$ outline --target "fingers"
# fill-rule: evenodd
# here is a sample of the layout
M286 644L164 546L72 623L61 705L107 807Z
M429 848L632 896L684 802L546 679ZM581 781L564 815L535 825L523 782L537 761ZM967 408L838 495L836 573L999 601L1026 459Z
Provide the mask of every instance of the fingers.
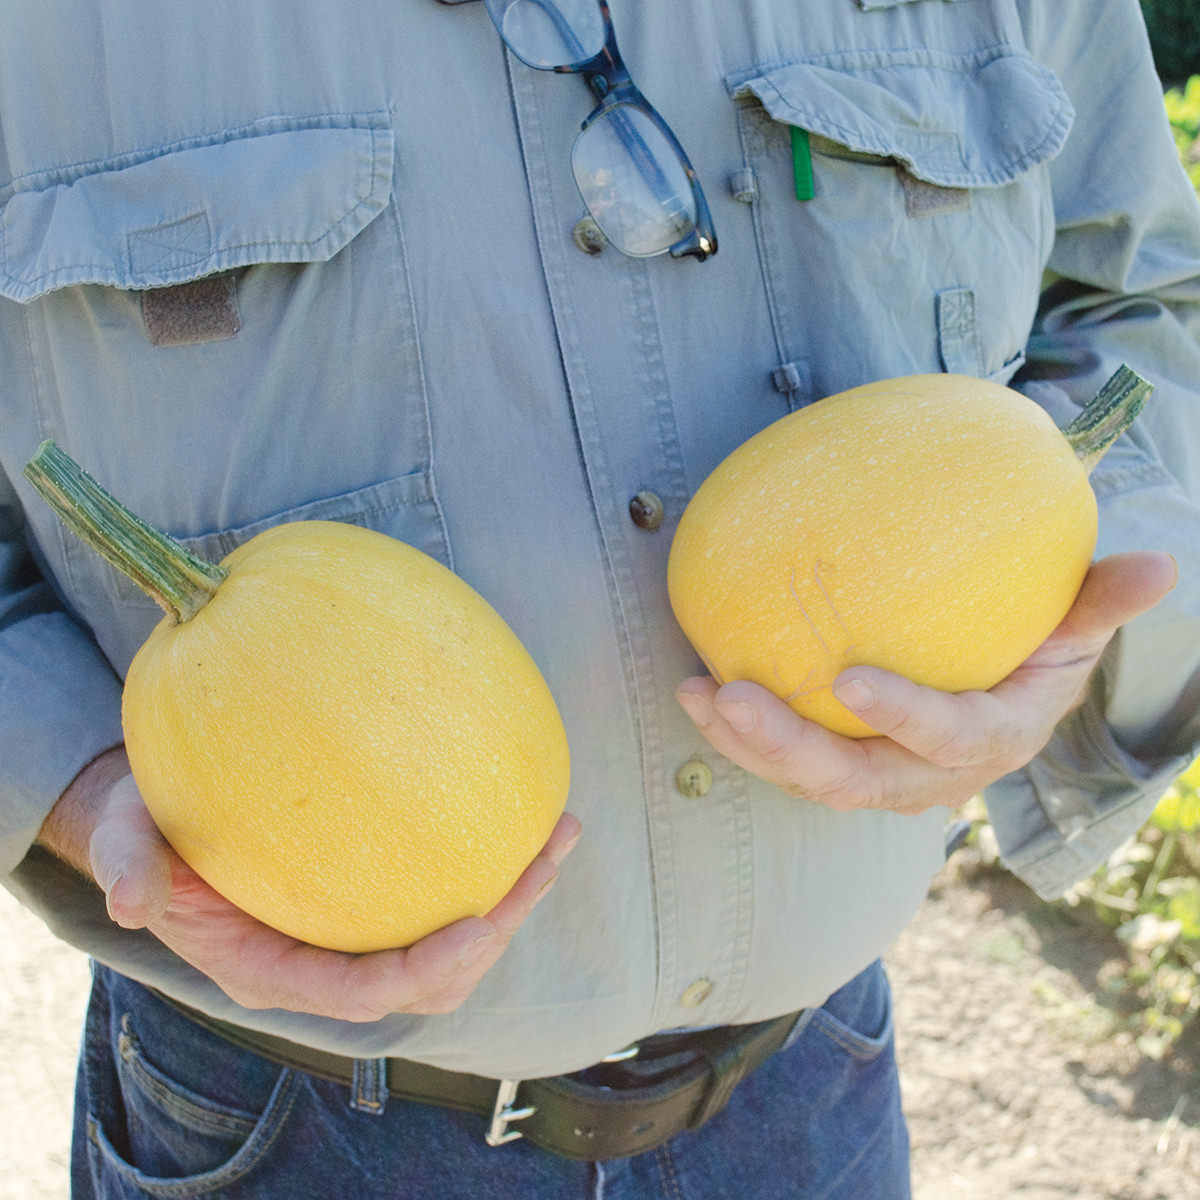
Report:
M512 933L501 934L488 918L467 918L422 939L406 950L367 956L352 964L348 980L349 987L368 1005L365 1020L393 1013L432 1014L447 1013L459 1008L507 948Z
M165 911L171 898L173 853L150 817L131 777L127 775L114 785L90 839L89 856L93 876L104 892L111 920L127 928L140 928L149 925Z
M719 687L712 679L688 679L676 690L679 701L714 748L740 766L789 792L840 809L883 807L902 812L920 812L934 804L957 805L1003 775L1024 765L1044 747L1057 725L1083 695L1090 673L1117 628L1152 607L1174 587L1178 571L1173 557L1158 551L1137 551L1112 556L1094 563L1072 608L1058 628L1026 662L989 691L945 693L873 667L851 667L834 680L834 696L881 736L858 740L842 738L795 714L786 704L759 686L739 681Z
M859 666L841 674L833 685L837 699L879 733L933 766L949 771L989 764L1001 773L1021 765L1043 736L1039 707L1008 704L990 692L949 693L921 686L890 672Z
M543 849L519 878L510 891L487 915L487 919L506 940L512 935L533 909L548 893L557 879L559 867L578 842L581 829L580 822L569 812L560 818Z
M581 825L571 814L562 815L545 844L507 894L486 916L460 920L404 949L361 955L337 952L302 943L258 921L223 898L181 861L158 831L125 764L122 771L106 773L89 812L88 830L79 841L78 866L86 865L105 894L111 920L129 929L145 928L188 963L210 977L236 1002L250 1009L280 1008L353 1021L372 1021L396 1012L439 1013L458 1007L501 956L518 929L555 883L559 868L578 840Z
M581 824L571 814L563 814L545 846L502 901L483 918L469 918L453 924L417 942L407 950L366 956L351 966L346 983L366 1006L362 1020L397 1012L420 1014L448 1013L460 1007L504 953L515 933L556 882L559 867L577 843Z
M1069 613L1048 641L1042 659L1060 661L1073 655L1099 654L1117 628L1152 608L1172 590L1178 580L1178 566L1173 556L1161 551L1132 551L1106 557L1093 564Z
M357 1022L375 1021L393 1013L433 1014L450 1012L461 1005L501 956L517 930L553 885L560 865L578 841L580 823L570 814L562 816L544 847L503 900L488 915L460 920L403 949L355 955L308 946L266 927L228 904L191 873L182 872L170 910L150 927L166 944L211 978L236 1002L249 1009L278 1008Z
M456 926L449 927L457 936L468 938L462 958L443 974L441 983L432 987L417 1002L421 1007L405 1009L427 1013L452 1011L460 1006L504 953L514 935L535 907L547 896L557 880L559 868L578 842L581 827L574 815L563 814L544 848L520 877L512 889L482 920L489 931L470 929L465 933ZM410 968L438 970L438 957L428 957L429 947L420 942L409 950ZM414 951L418 955L416 963L411 962Z
M861 791L869 783L861 774L863 754L860 745L799 717L781 700L762 687L741 680L720 687L712 679L695 677L682 682L675 695L714 749L738 765L794 795L840 807L871 805L876 798Z
M969 719L957 711L951 721L942 702L961 699L934 692L924 698L931 702L924 712L911 712L915 692L931 692L885 672L879 672L868 709L870 723L877 728L892 724L893 735L854 739L842 737L798 716L786 704L758 685L739 681L719 688L712 680L687 679L677 693L688 712L708 719L708 724L697 722L708 741L725 756L794 797L818 803L835 810L884 809L913 815L937 805L953 807L970 799L996 769L995 761L977 748L978 741L994 747L1003 740L983 714ZM901 736L944 760L938 764L896 740ZM882 685L885 679L900 686L894 694ZM947 736L947 722L960 732L953 739Z

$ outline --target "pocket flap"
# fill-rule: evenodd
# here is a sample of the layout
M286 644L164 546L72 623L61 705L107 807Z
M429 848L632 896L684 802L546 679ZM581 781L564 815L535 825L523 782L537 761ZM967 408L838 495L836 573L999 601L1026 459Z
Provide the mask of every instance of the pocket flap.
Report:
M1075 115L1069 100L1056 75L1017 47L999 46L964 56L924 49L852 52L783 66L726 80L733 97L756 96L774 119L810 131L859 152L892 158L904 164L913 175L937 186L963 188L1005 185L1059 153Z
M213 137L23 177L0 193L0 295L23 302L58 288L87 282L137 290L170 285L251 263L320 261L331 257L386 207L391 192L393 137L382 113L334 118L270 119Z

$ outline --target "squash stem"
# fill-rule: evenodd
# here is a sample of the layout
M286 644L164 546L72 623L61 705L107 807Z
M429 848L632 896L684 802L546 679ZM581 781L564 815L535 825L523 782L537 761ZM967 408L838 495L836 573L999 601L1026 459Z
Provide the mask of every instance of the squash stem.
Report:
M1090 473L1110 445L1126 430L1136 417L1153 390L1153 386L1127 366L1123 364L1063 432L1086 471Z
M165 610L176 624L189 620L209 601L228 573L222 568L195 555L121 505L52 441L45 441L24 468L23 474L69 529L114 566L127 575Z

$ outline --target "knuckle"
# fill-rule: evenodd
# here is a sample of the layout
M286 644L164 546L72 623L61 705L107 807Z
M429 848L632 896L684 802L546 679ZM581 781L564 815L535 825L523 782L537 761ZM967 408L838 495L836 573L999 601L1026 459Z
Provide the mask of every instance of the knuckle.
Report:
M1018 724L1014 722L996 731L993 737L989 739L988 752L983 760L996 763L1005 773L1023 766L1033 754L1025 752L1028 742L1024 729Z
M460 1009L466 1000L466 995L454 995L426 998L404 1010L415 1015L447 1015Z
M936 766L951 770L1002 762L1016 756L1025 739L1022 723L1012 714L980 696L959 698L949 719L932 730L927 730L924 738L919 744L922 755Z
M764 739L755 747L755 751L763 761L773 767L786 767L790 765L794 756L793 749L789 744L776 739Z
M287 1007L284 1003L266 998L256 987L247 986L237 981L220 979L213 976L214 980L224 993L239 1006L252 1011L261 1010L272 1007Z
M851 772L831 780L819 789L809 794L827 807L840 811L849 811L884 807L886 800L883 787L884 781L868 770Z
M957 727L939 736L927 741L923 749L924 757L936 766L946 769L955 769L972 765L981 758L987 756L978 739L975 730Z
M410 989L403 998L396 998L387 1007L387 1012L399 1012L415 1015L447 1015L460 1009L474 991L479 980L473 978L442 982L441 986L435 985L416 993Z

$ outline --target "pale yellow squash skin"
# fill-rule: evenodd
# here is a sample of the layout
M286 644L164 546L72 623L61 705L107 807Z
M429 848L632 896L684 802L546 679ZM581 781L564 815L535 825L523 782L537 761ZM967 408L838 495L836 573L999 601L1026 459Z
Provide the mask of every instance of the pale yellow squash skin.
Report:
M543 678L514 633L472 588L428 556L383 535L341 523L302 522L269 529L235 551L221 564L230 572L211 600L188 622L161 621L135 657L124 688L124 727L134 777L159 828L181 857L228 900L271 926L318 946L357 952L404 946L460 917L485 914L506 893L545 842L565 805L569 779L568 747L559 713Z
M862 663L883 667L951 693L992 687L1026 659L1058 625L1076 596L1095 550L1098 512L1086 472L1066 439L1043 409L1010 388L958 375L928 375L888 380L849 390L787 415L734 451L702 485L682 516L672 547L668 571L670 598L679 623L717 681L753 680L788 701L795 711L840 733L859 738L875 732L835 700L829 685L844 668Z

